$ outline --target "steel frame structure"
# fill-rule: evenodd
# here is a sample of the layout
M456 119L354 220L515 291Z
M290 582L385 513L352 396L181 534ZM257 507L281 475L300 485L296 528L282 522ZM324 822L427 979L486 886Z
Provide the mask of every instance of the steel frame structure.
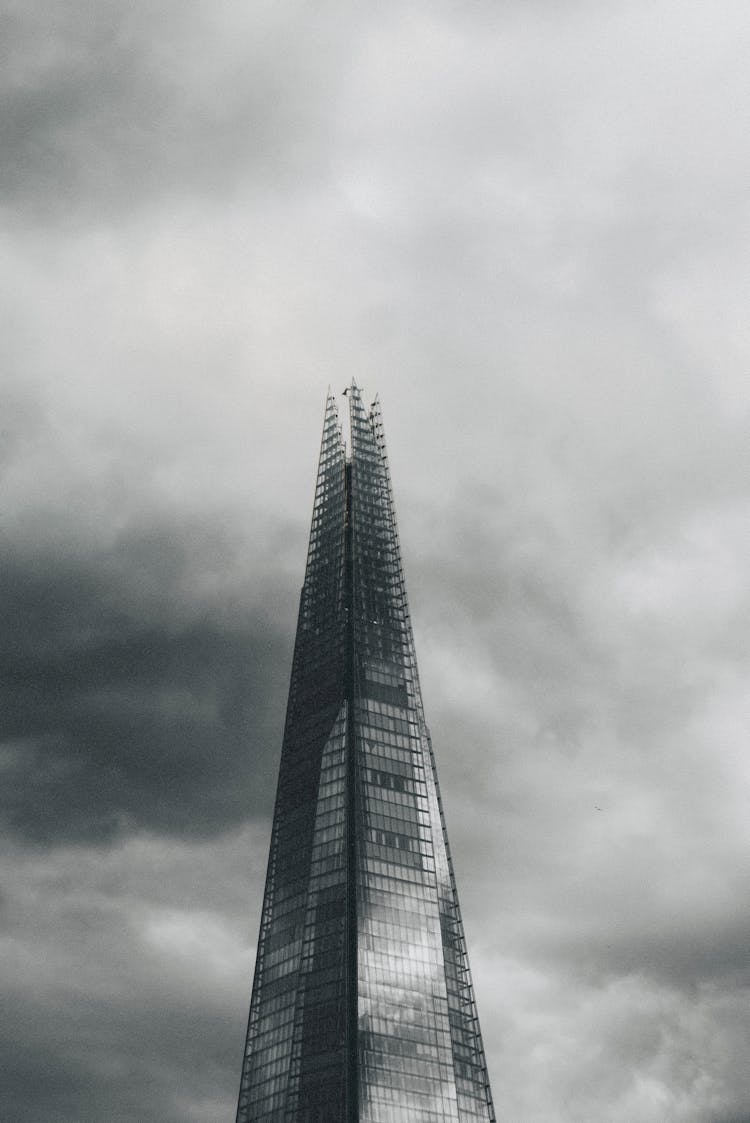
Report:
M355 382L348 389L350 440L348 456L334 396L327 398L304 583L302 590L236 1123L496 1123L430 736L424 717L379 401L367 411Z

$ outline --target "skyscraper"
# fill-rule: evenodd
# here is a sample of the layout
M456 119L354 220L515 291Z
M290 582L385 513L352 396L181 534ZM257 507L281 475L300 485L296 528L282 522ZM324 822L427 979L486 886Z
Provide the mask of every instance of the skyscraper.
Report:
M348 456L333 396L327 400L306 569L301 597L259 940L236 1123L488 1123L495 1119L430 739L423 712L379 403L367 411L355 383L348 390L351 436Z

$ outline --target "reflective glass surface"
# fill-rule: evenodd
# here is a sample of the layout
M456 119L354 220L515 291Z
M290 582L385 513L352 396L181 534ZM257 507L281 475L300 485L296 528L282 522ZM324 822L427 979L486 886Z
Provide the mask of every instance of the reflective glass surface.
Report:
M333 398L327 404L307 565L302 593L237 1122L277 1120L324 1123L492 1123L494 1115L431 745L423 711L378 401L367 412L355 384L349 390L351 449L348 463Z
M237 1116L239 1123L292 1119L320 1123L345 1118L346 1059L342 1046L345 1034L347 984L345 942L348 879L345 848L345 747L348 723L344 687L344 528L346 503L343 447L335 404L331 398L327 404L304 585L302 589L267 876Z

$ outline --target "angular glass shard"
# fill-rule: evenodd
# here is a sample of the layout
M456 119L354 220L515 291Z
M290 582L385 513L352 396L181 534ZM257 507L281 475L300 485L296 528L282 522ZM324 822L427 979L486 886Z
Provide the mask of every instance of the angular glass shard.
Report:
M302 592L237 1119L238 1123L365 1123L491 1123L495 1119L428 728L424 718L379 403L367 411L355 383L348 390L352 450L347 458L333 397L327 401L305 581Z

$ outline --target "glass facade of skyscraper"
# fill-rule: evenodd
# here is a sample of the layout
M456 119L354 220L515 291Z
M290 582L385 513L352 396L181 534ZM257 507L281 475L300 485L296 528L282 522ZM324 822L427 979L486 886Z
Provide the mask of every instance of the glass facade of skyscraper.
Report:
M349 390L351 449L347 456L334 398L327 402L305 579L302 592L237 1119L238 1123L365 1123L490 1123L494 1114L430 740L423 712L379 404L367 411L355 384Z

